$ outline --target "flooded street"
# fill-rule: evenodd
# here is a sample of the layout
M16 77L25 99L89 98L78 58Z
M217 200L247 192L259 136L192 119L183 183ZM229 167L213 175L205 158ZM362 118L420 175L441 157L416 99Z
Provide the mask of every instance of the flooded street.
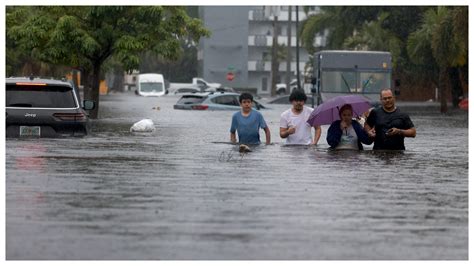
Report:
M332 152L327 150L326 133L328 126L324 126L319 145L315 147L283 146L279 134L279 115L291 105L266 105L271 108L261 111L271 130L273 144L255 147L252 152L240 156L237 147L228 143L232 111L186 111L172 109L178 97L143 98L131 94L103 95L100 104L100 119L93 121L91 134L84 138L48 139L7 139L5 144L6 158L6 259L11 260L101 259L205 260L326 260L468 260L468 129L467 114L442 115L436 112L410 115L417 129L417 138L405 140L406 152L373 152L369 146L364 152ZM151 133L129 133L130 126L144 118L152 118L157 129Z

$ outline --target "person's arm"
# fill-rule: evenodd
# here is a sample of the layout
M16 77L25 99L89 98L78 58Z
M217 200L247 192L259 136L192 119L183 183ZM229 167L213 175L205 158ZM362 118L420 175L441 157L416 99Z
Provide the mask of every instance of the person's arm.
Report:
M291 127L290 121L288 121L284 112L280 117L280 137L284 139L295 133L296 129L292 126Z
M416 128L414 127L404 130L402 130L401 135L405 137L412 137L412 138L416 137Z
M230 136L230 140L232 143L236 143L237 141L236 140L236 136L235 131L233 134L231 131Z
M236 136L236 132L238 123L237 120L236 113L234 113L234 115L232 117L230 131L230 141L233 143L237 143Z
M327 139L326 137L327 143L332 147L330 148L335 148L339 143L342 135L342 131L340 127L340 123L337 121L336 121L332 123L328 130L327 135Z
M292 134L294 134L296 130L295 127L284 128L280 127L280 137L282 138L286 138Z
M313 142L310 144L314 145L317 145L321 135L321 126L314 126L315 132Z
M264 128L266 139L266 143L267 145L271 143L271 137L269 128L268 126Z
M364 124L364 129L367 134L368 134L369 138L375 138L376 132L375 134L375 129L372 127L366 122Z
M412 128L407 129L391 128L387 133L388 136L395 136L397 135L405 137L416 137L416 130L413 126Z
M373 140L369 138L369 136L362 126L356 121L354 121L353 120L352 125L357 135L359 141L364 144L369 145L373 143Z
M370 138L373 139L376 137L375 126L375 121L376 119L375 114L375 110L371 109L370 109L366 120L364 124L364 129Z

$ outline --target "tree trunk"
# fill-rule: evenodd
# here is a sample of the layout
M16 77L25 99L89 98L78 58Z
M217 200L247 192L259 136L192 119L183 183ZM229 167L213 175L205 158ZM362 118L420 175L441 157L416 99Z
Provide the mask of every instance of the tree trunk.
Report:
M459 73L458 68L454 67L450 67L452 68L449 68L449 76L451 88L452 103L454 108L458 108L458 105L463 95L463 92Z
M95 109L91 110L89 114L89 117L93 119L97 119L98 118L99 104L99 98L100 78L100 69L101 67L99 63L98 65L94 65L93 70L92 77L91 75L92 80L90 94L90 100L95 101Z
M447 106L447 94L449 78L448 68L446 67L442 67L440 71L439 79L440 79L439 83L440 103L440 112L442 113L446 113L448 109Z

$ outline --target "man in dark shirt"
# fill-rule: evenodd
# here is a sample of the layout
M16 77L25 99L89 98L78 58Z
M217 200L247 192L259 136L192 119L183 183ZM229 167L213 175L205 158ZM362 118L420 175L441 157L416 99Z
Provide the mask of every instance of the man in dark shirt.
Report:
M371 111L364 126L365 129L371 138L375 138L373 149L376 150L405 150L404 141L405 137L416 137L416 130L411 120L408 115L400 111L400 109L395 106L395 97L390 89L383 89L380 93L380 98L382 106Z

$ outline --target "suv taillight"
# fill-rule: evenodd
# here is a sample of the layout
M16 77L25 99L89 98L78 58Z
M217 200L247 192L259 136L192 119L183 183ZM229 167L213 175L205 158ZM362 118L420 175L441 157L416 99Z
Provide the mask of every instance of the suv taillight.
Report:
M196 105L191 107L193 108L191 109L196 110L206 110L208 109L208 105Z
M58 119L64 121L86 121L86 117L85 114L81 113L54 113L53 116Z

